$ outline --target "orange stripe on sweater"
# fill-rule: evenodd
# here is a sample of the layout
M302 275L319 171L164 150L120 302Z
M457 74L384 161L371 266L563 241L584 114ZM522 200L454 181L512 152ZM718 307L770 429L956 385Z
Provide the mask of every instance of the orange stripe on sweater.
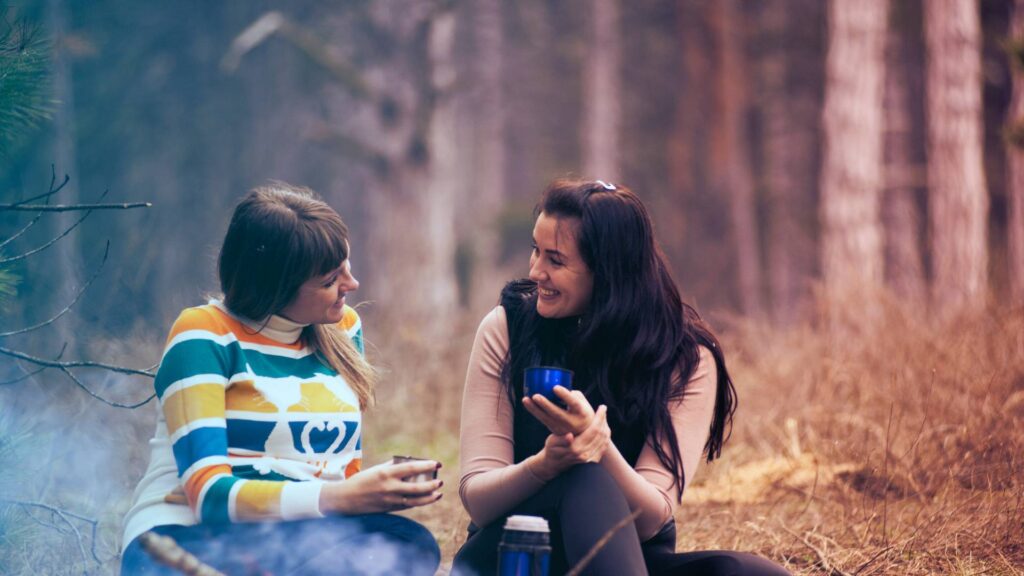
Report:
M203 488L214 476L222 474L231 474L232 470L229 464L221 464L203 468L197 471L186 481L184 488L191 509L195 512L197 511L198 501Z

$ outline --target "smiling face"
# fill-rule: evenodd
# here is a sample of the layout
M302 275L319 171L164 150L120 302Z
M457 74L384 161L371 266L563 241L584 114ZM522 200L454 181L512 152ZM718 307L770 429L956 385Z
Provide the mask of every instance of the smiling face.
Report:
M535 223L529 278L538 284L537 312L545 318L561 318L579 315L585 312L589 306L593 287L593 275L579 253L576 237L580 224L579 218L559 218L542 212Z
M300 324L335 324L341 321L344 311L345 295L358 289L359 283L352 274L350 260L346 258L339 267L321 276L315 276L309 279L300 286L293 300L277 314Z

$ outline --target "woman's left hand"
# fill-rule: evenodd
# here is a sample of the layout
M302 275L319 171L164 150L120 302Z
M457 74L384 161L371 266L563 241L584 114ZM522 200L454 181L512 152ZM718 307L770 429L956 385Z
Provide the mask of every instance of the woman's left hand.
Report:
M536 394L530 397L524 397L523 402L525 408L550 430L552 434L559 435L570 433L577 435L582 434L591 424L596 412L580 390L569 390L562 386L555 386L553 392L566 406L565 410L558 406L542 395Z

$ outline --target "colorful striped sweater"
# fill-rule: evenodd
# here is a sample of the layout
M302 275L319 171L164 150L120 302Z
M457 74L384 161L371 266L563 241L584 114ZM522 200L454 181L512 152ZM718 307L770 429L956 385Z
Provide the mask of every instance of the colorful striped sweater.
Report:
M151 464L136 491L134 502L125 520L124 546L144 531L158 525L208 523L320 517L319 493L324 481L343 480L360 470L362 429L358 398L342 377L318 359L312 350L295 340L301 327L277 316L271 319L275 324L257 333L259 326L230 315L220 302L212 301L207 305L184 310L172 327L154 384L162 412L151 445ZM362 323L354 310L346 306L341 326L362 352ZM285 332L276 330L283 321Z

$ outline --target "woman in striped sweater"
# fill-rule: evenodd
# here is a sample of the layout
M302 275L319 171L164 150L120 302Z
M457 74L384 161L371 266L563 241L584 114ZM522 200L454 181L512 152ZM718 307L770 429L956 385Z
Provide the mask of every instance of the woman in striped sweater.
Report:
M408 482L402 479L435 471L441 464L431 461L381 465L362 471L362 410L371 404L375 371L363 358L362 327L356 311L345 303L346 294L360 286L352 273L347 228L336 212L306 189L277 184L251 191L235 209L218 260L223 299L183 311L170 331L155 383L161 411L151 449L151 461L125 520L123 574L161 574L163 570L142 549L139 536L148 530L170 536L200 560L229 574L260 573L319 574L324 573L433 574L441 558L435 540L421 524L387 513L436 502L441 497L439 480Z

